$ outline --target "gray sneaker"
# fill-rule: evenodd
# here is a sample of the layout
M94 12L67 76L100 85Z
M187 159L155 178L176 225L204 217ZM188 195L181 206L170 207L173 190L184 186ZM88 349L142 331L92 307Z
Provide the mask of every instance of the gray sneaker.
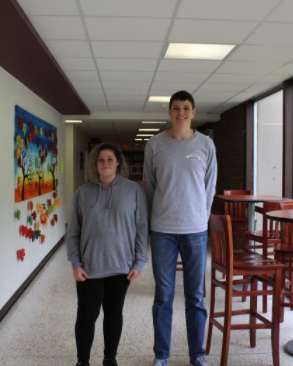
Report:
M196 357L196 361L195 366L210 366L210 365L207 361L205 357L206 356L202 356L197 358Z
M152 366L167 366L167 360L161 359L159 359L155 358L153 362Z

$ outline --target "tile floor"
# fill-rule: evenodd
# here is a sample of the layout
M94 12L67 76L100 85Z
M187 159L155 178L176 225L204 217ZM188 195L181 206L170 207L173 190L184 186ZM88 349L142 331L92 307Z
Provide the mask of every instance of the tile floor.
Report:
M74 329L76 306L75 284L72 277L70 264L66 260L65 246L63 244L0 324L0 366L74 366L76 362L75 351ZM152 346L153 338L151 308L153 300L154 284L151 271L151 262L149 261L140 277L130 287L125 304L124 317L124 328L120 344L118 358L119 366L151 366L153 358ZM228 366L272 366L270 339L270 330L258 330L257 335L257 345L253 350L249 346L249 340L248 331L232 331ZM176 284L176 296L174 304L174 313L172 347L172 356L169 361L169 366L189 366L185 327L184 310L184 301L182 283L182 273L178 272ZM280 351L280 366L293 366L293 357L288 355L284 350L284 345L289 339L293 339L293 312L286 309L285 322L281 324ZM101 316L97 322L96 335L92 349L91 366L102 365L103 344L101 334L102 324ZM220 362L220 357L222 333L214 328L211 351L208 360L212 366L218 366ZM206 305L209 308L209 267L208 265L206 279L207 290ZM234 308L243 306L239 299L233 299ZM222 291L219 290L218 299L222 298Z

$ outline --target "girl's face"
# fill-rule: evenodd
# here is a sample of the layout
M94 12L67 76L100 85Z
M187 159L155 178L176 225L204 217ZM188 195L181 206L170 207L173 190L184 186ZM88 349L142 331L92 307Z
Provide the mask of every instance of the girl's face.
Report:
M97 161L97 170L99 174L99 178L103 180L104 179L108 180L112 179L114 180L116 176L116 171L119 164L119 163L116 158L114 152L111 150L103 150L99 153Z

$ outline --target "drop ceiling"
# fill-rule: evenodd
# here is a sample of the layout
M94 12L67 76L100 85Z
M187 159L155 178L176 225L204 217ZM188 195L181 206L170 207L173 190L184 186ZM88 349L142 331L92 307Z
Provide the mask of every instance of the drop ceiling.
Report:
M118 140L127 138L133 140L142 120L157 121L168 120L168 106L163 103L148 103L149 96L167 96L182 88L188 91L195 97L197 114L193 126L198 126L206 122L215 122L220 119L220 114L230 108L274 88L293 75L293 0L287 0L89 0L17 0L26 15L83 102L90 112L90 115L83 115L83 129L93 137L101 137L103 131L104 135L103 139L110 139L115 133ZM186 43L236 44L236 48L222 61L163 59L169 42ZM81 117L69 113L69 117Z

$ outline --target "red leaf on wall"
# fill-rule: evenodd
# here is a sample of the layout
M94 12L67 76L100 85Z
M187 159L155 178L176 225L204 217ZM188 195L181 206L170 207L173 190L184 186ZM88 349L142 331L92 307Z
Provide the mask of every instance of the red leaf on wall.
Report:
M23 127L23 121L22 117L19 117L19 125L21 131Z
M26 237L30 239L32 239L32 238L34 234L34 230L33 230L30 228L29 228L26 234Z
M28 210L32 211L34 207L33 203L34 202L30 201L28 203Z
M53 194L53 198L56 199L57 197L57 193L55 191Z
M28 229L26 226L22 225L19 230L21 235L24 236L26 236Z
M45 129L45 132L47 138L48 136L48 129Z
M43 153L45 149L45 144L43 142L42 144L42 149Z
M23 261L24 259L25 253L25 249L21 249L17 251L17 256L18 260L19 260Z
M58 222L58 215L56 214L53 215L54 218L56 223Z
M47 202L48 202L48 206L50 207L52 205L51 200L50 198Z
M18 160L18 167L21 167L22 165L21 157L19 157Z
M34 211L32 214L33 219L35 222L37 215L35 211Z
M33 125L33 124L31 121L29 124L30 133L31 132L34 130Z
M55 226L55 221L54 217L51 221L51 225L54 226Z

